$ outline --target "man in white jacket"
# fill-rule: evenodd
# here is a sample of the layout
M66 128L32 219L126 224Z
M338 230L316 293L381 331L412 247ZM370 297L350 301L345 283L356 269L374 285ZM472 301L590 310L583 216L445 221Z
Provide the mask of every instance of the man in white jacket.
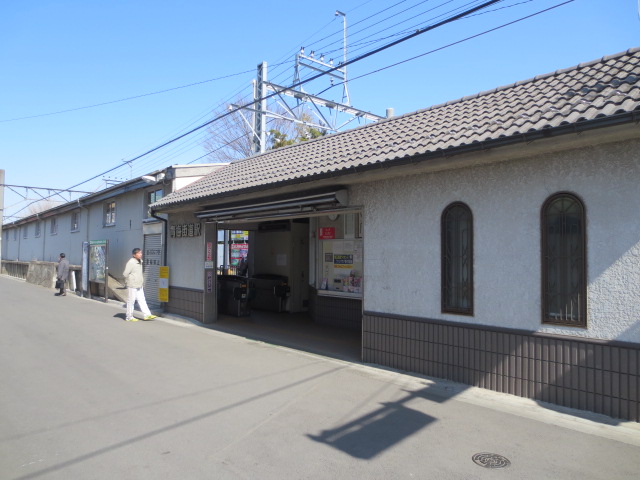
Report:
M143 314L143 320L152 320L157 317L152 314L147 305L143 289L144 281L142 262L142 252L140 248L134 248L132 252L132 258L127 262L123 274L128 290L128 299L127 306L126 321L133 322L139 320L133 316L134 306L136 300Z

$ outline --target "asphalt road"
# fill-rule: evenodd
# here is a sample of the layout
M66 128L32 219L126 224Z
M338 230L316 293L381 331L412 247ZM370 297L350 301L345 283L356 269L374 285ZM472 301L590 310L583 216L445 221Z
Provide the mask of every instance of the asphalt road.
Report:
M640 429L636 423L617 424L606 417L553 410L528 400L297 351L169 319L131 323L124 322L122 306L72 296L56 297L52 291L0 276L0 479L487 479L600 479L637 478L640 470ZM487 468L473 462L474 454L499 454L511 463L504 468Z

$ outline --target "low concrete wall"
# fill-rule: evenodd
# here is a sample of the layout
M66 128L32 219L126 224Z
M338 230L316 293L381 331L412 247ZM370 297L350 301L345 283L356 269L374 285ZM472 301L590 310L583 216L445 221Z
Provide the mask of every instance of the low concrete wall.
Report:
M29 265L26 279L27 283L30 283L51 289L55 287L56 273L57 263L53 262L35 261L31 261Z
M41 286L47 288L55 288L55 283L57 275L57 262L48 262L40 261L22 262L2 261L2 273L26 280L26 282ZM69 265L69 275L67 279L67 290L78 290L82 272L81 267L76 265Z

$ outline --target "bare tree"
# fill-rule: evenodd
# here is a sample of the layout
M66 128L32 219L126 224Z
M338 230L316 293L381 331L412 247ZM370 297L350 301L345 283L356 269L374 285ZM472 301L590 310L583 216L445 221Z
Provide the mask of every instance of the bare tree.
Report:
M228 115L213 123L207 129L208 137L204 144L205 149L209 152L210 159L220 162L225 162L247 158L253 154L253 131L251 127L253 120L250 110L246 109ZM266 150L277 148L324 135L327 131L322 131L289 121L285 118L271 117L267 119L267 130L268 134ZM303 121L308 121L312 118L308 113L302 112L297 117ZM286 116L284 110L275 105L271 110L279 113L282 117ZM242 105L241 100L237 100L236 105ZM219 115L225 111L220 110L215 115Z
M29 215L34 215L53 208L61 204L63 202L56 201L49 199L44 199L39 201L38 201L29 205L28 208Z
M248 122L251 122L251 116L247 115L248 111L242 113L236 112L230 114L211 124L207 128L208 137L204 144L205 149L209 152L209 156L216 161L221 162L227 162L248 157L253 153L252 143L252 130ZM216 116L225 112L222 110L214 113Z

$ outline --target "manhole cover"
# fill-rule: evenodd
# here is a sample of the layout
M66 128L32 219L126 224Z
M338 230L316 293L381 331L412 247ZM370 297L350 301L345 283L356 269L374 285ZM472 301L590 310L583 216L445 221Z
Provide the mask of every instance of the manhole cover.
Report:
M478 453L473 455L472 459L476 464L486 468L505 468L510 466L510 461L506 458L498 454L492 453Z

